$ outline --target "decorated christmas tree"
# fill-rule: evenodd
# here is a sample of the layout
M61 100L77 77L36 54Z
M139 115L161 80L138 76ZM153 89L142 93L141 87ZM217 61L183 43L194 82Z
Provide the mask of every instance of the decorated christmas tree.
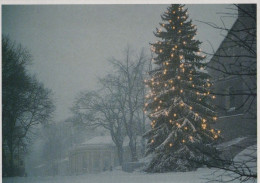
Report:
M151 122L151 129L144 135L148 138L147 150L146 154L152 154L152 159L145 171L152 172L183 171L188 171L193 170L203 165L204 163L213 162L217 151L212 145L220 136L220 131L210 127L210 124L217 119L214 109L211 103L215 96L211 94L211 86L210 77L205 70L206 65L205 61L205 56L201 55L200 46L201 42L195 39L197 29L188 18L187 9L184 9L184 5L175 4L170 6L165 13L161 16L163 23L160 23L161 28L156 30L155 35L161 41L151 44L151 49L157 55L153 60L156 68L150 72L150 78L144 82L149 86L150 90L146 97L145 110Z

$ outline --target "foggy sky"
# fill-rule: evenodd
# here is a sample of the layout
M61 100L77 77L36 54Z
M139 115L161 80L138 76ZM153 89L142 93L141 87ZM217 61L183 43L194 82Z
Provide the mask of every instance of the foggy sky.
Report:
M77 93L81 91L95 89L97 86L97 77L102 77L111 70L107 59L113 57L120 58L123 50L128 44L137 51L142 48L146 49L149 56L149 43L156 40L153 32L161 20L160 15L165 11L168 5L163 5L19 5L6 5L2 6L2 33L9 36L10 39L20 43L30 51L33 57L33 63L29 69L31 73L36 74L39 81L43 82L45 86L53 91L54 95L54 101L56 105L55 120L59 121L64 119L71 115L69 109L73 105L73 101ZM213 29L206 25L198 22L196 20L211 22L221 25L220 16L217 12L228 12L231 5L187 5L189 15L198 30L196 38L203 42L202 47L202 51L212 51L207 41L210 41L216 50L223 38L218 30ZM235 18L223 18L228 28L234 23Z

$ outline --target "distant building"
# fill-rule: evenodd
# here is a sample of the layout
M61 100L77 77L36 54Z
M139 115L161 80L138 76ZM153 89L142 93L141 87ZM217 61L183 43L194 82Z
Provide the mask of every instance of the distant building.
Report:
M218 108L218 119L215 127L221 129L225 140L229 140L241 136L247 136L251 135L256 136L257 121L256 120L256 96L242 94L245 93L256 93L256 75L246 75L247 69L256 70L256 43L256 35L255 30L251 28L256 26L256 20L251 17L256 17L256 4L242 4L238 6L238 17L234 24L210 61L208 65L208 73L212 76L214 84L214 92L216 95L215 103ZM250 48L246 49L249 44ZM229 74L231 73L238 73L236 74Z
M109 171L113 169L115 167L119 165L119 162L116 147L110 136L97 136L85 142L78 146L69 153L69 166L70 174L80 174L96 172ZM128 138L125 138L125 140L123 144L124 154L124 162L129 162L131 159L130 150L128 146ZM136 148L138 149L138 156L141 157L141 155L140 148Z

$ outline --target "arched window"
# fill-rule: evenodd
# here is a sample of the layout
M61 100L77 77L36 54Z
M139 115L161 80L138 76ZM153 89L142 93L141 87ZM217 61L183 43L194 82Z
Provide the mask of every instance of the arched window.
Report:
M235 107L235 96L234 93L235 95L234 89L235 88L231 87L229 88L230 102L230 108Z
M225 93L227 94L226 99L225 106L227 111L234 111L235 109L235 105L236 107L235 102L236 102L235 99L236 99L234 93L235 95L234 88L232 86L228 88Z

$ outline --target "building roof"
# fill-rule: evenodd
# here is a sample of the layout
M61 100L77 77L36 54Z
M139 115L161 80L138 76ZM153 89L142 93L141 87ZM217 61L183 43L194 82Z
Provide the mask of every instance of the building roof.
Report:
M97 136L90 139L87 139L86 141L81 144L82 145L114 145L114 143L111 137L112 136Z
M111 136L107 135L105 136L97 136L90 139L86 139L86 141L80 144L76 149L81 148L79 149L84 148L84 149L87 148L100 148L111 147L115 147L115 144L112 139ZM124 138L123 147L125 147L129 146L129 138L127 137ZM138 136L137 139L137 146L140 146L142 137L140 136Z

